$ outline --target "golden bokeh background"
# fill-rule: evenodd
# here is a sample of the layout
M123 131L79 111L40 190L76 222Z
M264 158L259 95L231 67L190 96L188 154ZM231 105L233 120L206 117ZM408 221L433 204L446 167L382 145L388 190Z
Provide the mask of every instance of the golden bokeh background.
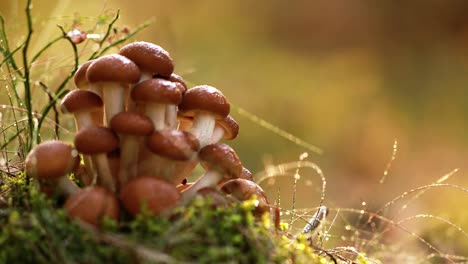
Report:
M435 182L455 169L460 169L445 182L468 187L468 2L463 0L363 1L314 1L242 0L238 1L186 0L165 1L121 0L103 1L33 0L34 33L32 45L33 51L60 33L55 24L71 29L73 20L80 18L80 30L90 30L100 17L112 16L118 8L121 16L116 25L121 29L125 27L132 29L152 18L155 22L133 39L157 43L169 51L175 61L176 69L191 85L209 84L221 89L233 105L232 115L238 120L241 128L239 137L231 143L247 167L255 173L261 172L266 165L297 161L302 153L308 152L308 160L318 164L327 178L326 204L334 208L347 207L360 208L363 201L370 210L376 210L386 202L408 190ZM443 217L468 229L468 194L452 188L433 188L407 206L409 214L425 213ZM0 11L5 16L9 32L13 36L12 46L20 42L25 33L24 0L0 0ZM301 168L296 207L314 207L319 204L321 183L312 170ZM281 137L241 114L238 109L243 109L290 133L322 149L324 154L318 155ZM42 57L49 70L66 73L72 64L70 47L65 44ZM271 185L263 185L273 198L279 191L283 207L291 207L293 177L280 177ZM53 86L54 82L39 66L35 76ZM384 173L391 158L396 140L397 144L396 155L383 182ZM416 225L433 220L415 220ZM97 28L95 32L103 32L105 28Z

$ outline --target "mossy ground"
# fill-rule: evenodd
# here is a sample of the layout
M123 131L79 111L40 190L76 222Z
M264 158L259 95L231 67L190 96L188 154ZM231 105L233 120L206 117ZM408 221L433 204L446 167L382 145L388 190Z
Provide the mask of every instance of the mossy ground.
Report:
M28 186L25 176L21 174L14 178L4 177L3 191L7 191L7 207L0 209L0 263L177 263L181 262L208 263L326 263L328 259L317 255L308 240L303 236L292 238L284 231L275 229L266 213L261 219L254 218L253 211L255 207L253 200L224 207L213 207L210 200L197 199L188 206L176 209L170 218L155 217L147 213L143 213L134 218L124 215L119 223L107 219L99 230L70 219L64 210L60 208L60 200L48 198L37 190L32 181Z

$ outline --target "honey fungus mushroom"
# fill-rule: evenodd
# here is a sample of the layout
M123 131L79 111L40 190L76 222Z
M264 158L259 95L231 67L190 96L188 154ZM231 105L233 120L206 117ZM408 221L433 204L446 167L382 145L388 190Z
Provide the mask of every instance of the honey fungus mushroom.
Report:
M109 124L113 116L125 110L126 96L126 92L129 87L129 84L134 84L138 82L140 78L140 70L132 61L125 57L117 54L112 54L101 57L90 64L86 72L86 79L93 85L95 85L102 89L102 96L104 104L104 113L106 120L106 124Z
M161 47L155 44L147 42L142 41L138 41L126 45L120 49L119 54L124 56L130 59L138 66L142 73L141 78L138 82L141 82L152 78L153 75L158 75L166 77L170 77L174 69L173 61L168 52Z
M211 86L205 85L200 85L188 90L185 94L179 108L182 114L194 118L192 127L191 127L190 132L192 133L199 139L201 147L203 147L210 144L215 125L216 120L220 120L226 118L230 111L230 105L225 96L217 89Z
M201 149L198 155L200 162L206 171L193 185L183 191L181 200L183 204L188 203L196 194L201 189L207 187L216 187L219 182L224 179L233 179L238 178L242 171L242 165L239 158L233 149L229 146L225 144L221 144L216 144L208 145Z
M153 175L163 178L175 185L179 183L190 174L196 165L196 156L199 149L199 142L190 132L167 129L163 130L153 132L147 139L147 146L153 155L146 160L142 161L139 168L140 174Z
M119 182L123 184L130 178L136 177L137 173L138 160L139 148L145 137L153 132L154 128L153 124L147 116L142 114L130 112L122 112L111 118L110 127L121 136L120 145L121 153L119 174Z
M44 142L34 147L28 154L25 161L25 167L28 175L37 179L41 182L48 181L62 193L68 195L75 193L79 188L67 175L74 170L79 164L79 158L78 151L72 148L70 145L60 141L53 140Z
M97 178L98 183L111 191L115 191L115 185L109 165L108 161L107 154L117 148L119 144L119 139L110 128L90 126L82 129L76 134L74 142L77 150L82 153L90 156L93 162L93 165L96 169L98 175L93 175L93 178Z

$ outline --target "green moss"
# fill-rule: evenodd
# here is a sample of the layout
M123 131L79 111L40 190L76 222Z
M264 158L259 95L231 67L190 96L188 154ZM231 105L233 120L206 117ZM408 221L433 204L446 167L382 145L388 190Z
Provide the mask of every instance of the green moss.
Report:
M48 198L36 190L34 183L29 187L25 185L24 176L5 181L3 188L9 188L9 208L0 209L0 263L130 263L137 262L150 263L155 262L141 254L142 249L167 257L164 262L181 261L203 263L284 263L290 261L297 263L323 263L324 259L316 255L305 237L300 237L295 240L288 239L282 232L272 227L267 213L260 220L253 217L254 201L248 201L227 207L214 207L210 200L195 199L189 206L176 209L170 218L157 218L145 212L132 219L127 215L123 215L120 223L106 219L100 231L86 228L76 222L69 219L56 201ZM111 236L113 239L103 239L103 236Z

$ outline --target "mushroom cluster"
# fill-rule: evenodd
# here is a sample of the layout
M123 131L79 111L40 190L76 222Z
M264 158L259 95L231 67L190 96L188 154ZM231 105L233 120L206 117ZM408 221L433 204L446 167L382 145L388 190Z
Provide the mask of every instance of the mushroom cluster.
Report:
M253 181L252 174L244 167L233 149L219 141L235 139L239 129L237 122L230 116L230 104L222 92L212 86L202 85L189 89L181 76L174 73L174 65L169 53L159 46L148 42L134 42L121 48L118 54L106 55L81 65L74 76L75 90L70 91L61 101L61 112L74 115L77 130L73 146L62 141L47 141L35 147L28 155L26 161L27 174L39 180L41 190L49 194L58 193L66 197L64 207L70 215L97 226L105 216L118 220L122 209L132 215L140 213L143 208L157 216L167 216L175 206L185 206L198 195L212 197L213 206L225 206L234 201L243 201L255 196L258 202L255 213L260 215L271 210L267 197L261 188ZM195 182L187 183L187 179L198 163L206 170ZM79 187L68 176L72 172L84 187Z

